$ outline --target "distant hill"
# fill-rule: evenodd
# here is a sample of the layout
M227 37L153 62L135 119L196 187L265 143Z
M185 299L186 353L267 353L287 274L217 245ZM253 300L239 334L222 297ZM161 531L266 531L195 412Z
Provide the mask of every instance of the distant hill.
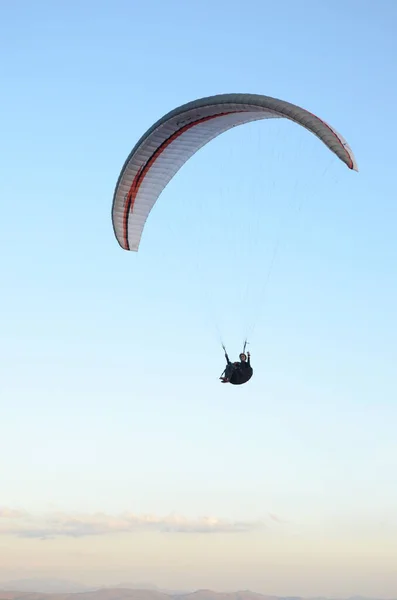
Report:
M218 592L207 589L201 589L196 591L185 594L181 594L177 596L178 600L279 600L276 596L264 595L246 590L248 591L228 592Z
M281 600L274 596L268 596L248 591L235 592L229 593L217 592L210 590L198 590L194 592L182 593L168 593L154 589L137 589L116 587L95 589L88 591L47 593L40 591L27 591L25 586L25 590L5 589L4 584L0 584L0 600L112 600ZM39 589L32 582L32 589ZM9 582L6 587L9 588L10 584Z
M90 591L103 586L87 586L81 583L68 580L56 579L25 578L25 579L14 580L5 582L0 582L0 590L17 590L21 592L31 592L54 593L72 593Z
M67 581L26 579L4 583L0 583L0 600L305 600L300 597L280 597L258 593L247 590L232 592L218 592L207 589L201 589L191 592L175 592L162 590L150 584L143 584L145 588L134 588L132 584L127 584L132 587L124 587L125 583L119 586L107 587L89 588L81 584ZM358 596L345 600L382 600ZM328 600L325 598L312 598L309 600ZM53 591L41 591L45 589Z
M117 588L131 589L154 590L167 594L168 596L183 595L189 594L193 590L172 590L164 588L159 587L149 582L124 582L119 584L111 586L99 586L102 588L106 587Z

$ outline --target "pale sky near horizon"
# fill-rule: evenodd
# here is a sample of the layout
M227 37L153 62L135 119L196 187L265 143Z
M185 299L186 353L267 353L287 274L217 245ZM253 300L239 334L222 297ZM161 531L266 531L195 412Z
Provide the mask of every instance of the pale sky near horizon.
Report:
M0 247L2 260L0 346L0 581L27 576L60 576L96 584L136 579L176 588L251 589L268 594L397 597L397 344L397 222L395 161L396 107L397 5L391 1L290 2L203 0L199 3L103 1L16 1L2 3L0 11L1 95ZM334 126L347 139L357 158L360 173L353 173L306 130L284 121L257 123L231 131L206 146L184 166L164 192L148 220L139 254L123 252L114 238L110 213L114 186L125 159L139 137L164 113L195 98L225 92L251 92L282 98L310 110ZM248 331L255 374L250 383L238 389L218 383L224 365L219 334L234 357Z

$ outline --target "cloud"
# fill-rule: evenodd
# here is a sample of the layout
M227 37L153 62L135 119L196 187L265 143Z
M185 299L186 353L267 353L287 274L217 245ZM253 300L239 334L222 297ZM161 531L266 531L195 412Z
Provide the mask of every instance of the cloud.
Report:
M0 507L0 519L18 519L26 516L26 512L21 510L11 509L7 507Z
M138 515L131 513L124 513L118 516L114 516L103 513L87 514L81 514L58 512L41 515L35 515L10 509L2 509L0 513L0 534L29 538L50 539L56 537L79 537L150 531L166 533L203 534L218 533L241 533L260 529L265 525L260 521L235 521L213 517L203 517L192 519L173 514L167 516L145 515Z

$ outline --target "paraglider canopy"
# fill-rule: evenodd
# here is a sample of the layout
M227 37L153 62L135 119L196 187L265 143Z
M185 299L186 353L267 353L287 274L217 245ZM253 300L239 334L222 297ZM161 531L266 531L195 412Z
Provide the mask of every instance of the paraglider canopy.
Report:
M347 143L335 129L322 120L306 110L288 102L267 96L248 94L222 94L192 101L171 111L154 124L141 138L131 152L122 169L114 192L112 212L112 219L115 236L123 250L138 251L144 226L150 212L164 188L185 162L207 143L222 133L236 126L262 119L277 118L286 118L302 126L315 135L342 161L351 169L358 170L356 161L352 151Z

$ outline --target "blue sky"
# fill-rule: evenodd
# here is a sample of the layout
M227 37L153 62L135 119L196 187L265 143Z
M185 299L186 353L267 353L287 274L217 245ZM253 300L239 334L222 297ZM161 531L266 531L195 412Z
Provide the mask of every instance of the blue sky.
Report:
M23 542L11 536L7 515L14 509L42 515L51 510L93 512L167 515L173 511L193 520L209 513L220 519L255 521L274 513L290 522L285 535L307 567L307 579L299 577L283 555L271 583L261 575L268 564L264 557L246 566L237 549L256 548L258 558L267 542L257 532L226 538L242 575L231 580L221 557L216 577L204 564L215 538L174 540L175 571L163 571L151 537L147 539L147 575L160 584L187 585L252 588L271 593L369 593L387 596L395 592L391 566L394 547L388 537L395 528L397 446L395 440L397 331L395 134L397 92L395 74L397 8L393 2L273 3L255 0L248 5L226 1L168 2L10 2L3 6L0 28L2 94L0 187L2 212L0 235L2 264L0 383L2 434L0 440L1 495L7 563L0 575L3 579L26 568ZM353 174L309 133L289 122L261 122L228 132L200 151L171 181L149 218L139 254L123 252L114 238L110 215L113 191L120 170L134 143L154 121L173 108L198 97L225 92L263 93L299 104L332 124L353 147L360 171ZM244 335L255 324L250 347L256 376L240 390L218 384L223 366L219 329L232 357L239 352ZM353 540L346 570L325 571L314 583L310 574L310 551L295 536L310 536L309 548L346 548L346 539ZM53 572L68 563L61 538L57 547L59 562L52 564L53 551L42 550L41 568ZM353 573L362 546L372 549L364 585ZM198 577L187 579L182 558L191 550ZM117 536L101 543L123 556L124 547ZM91 558L91 580L105 568ZM71 564L67 574L76 577L78 565ZM289 569L290 589L284 582Z

